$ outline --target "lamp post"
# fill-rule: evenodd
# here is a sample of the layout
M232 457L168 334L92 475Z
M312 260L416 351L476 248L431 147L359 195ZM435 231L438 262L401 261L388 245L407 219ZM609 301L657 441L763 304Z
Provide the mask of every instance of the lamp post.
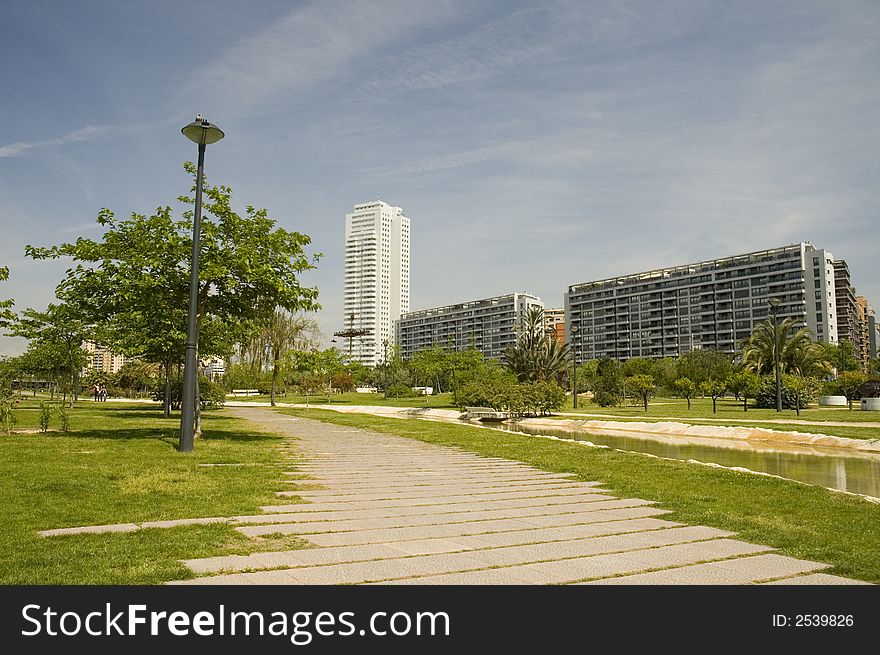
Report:
M578 326L573 325L571 328L571 337L570 341L572 354L573 374L572 378L573 382L572 386L573 404L573 409L578 409L577 374L577 354L575 346L575 338L579 331Z
M382 343L383 343L384 354L383 365L383 376L384 398L387 399L388 397L388 343L389 343L388 339L384 339Z
M186 452L193 450L197 373L196 367L197 359L198 329L197 318L199 263L203 177L204 161L206 145L217 142L225 136L222 130L207 121L199 114L193 122L183 127L181 131L187 138L198 144L198 159L194 215L193 220L193 244L185 358L184 382L181 417L181 428L179 444L179 451Z
M776 408L777 412L782 412L782 400L781 387L779 342L777 313L781 302L778 298L771 298L768 302L770 306L770 310L773 320L773 346L776 394Z

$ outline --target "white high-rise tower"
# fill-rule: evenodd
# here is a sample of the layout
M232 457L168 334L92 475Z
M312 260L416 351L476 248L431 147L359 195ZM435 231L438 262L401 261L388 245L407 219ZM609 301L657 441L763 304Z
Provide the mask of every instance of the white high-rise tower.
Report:
M346 214L345 284L344 307L346 329L367 331L365 335L353 337L351 359L373 367L381 365L393 346L394 332L394 321L409 310L410 268L410 220L401 209L377 200L355 205L353 213Z

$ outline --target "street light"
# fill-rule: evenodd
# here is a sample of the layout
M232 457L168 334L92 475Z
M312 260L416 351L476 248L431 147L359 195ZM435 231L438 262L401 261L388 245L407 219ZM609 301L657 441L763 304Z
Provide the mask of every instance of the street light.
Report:
M193 243L186 347L179 450L186 453L193 449L197 374L196 368L198 337L197 318L199 263L202 195L204 160L206 145L217 142L225 136L222 130L207 121L199 113L194 121L180 129L184 136L198 144L198 159L195 204L193 223Z
M578 409L577 376L577 354L575 346L575 338L579 330L579 326L573 325L570 330L571 334L570 342L572 354L573 374L573 383L572 387L573 401L573 409Z
M383 363L384 393L384 398L387 399L388 397L388 346L389 342L388 339L384 339L382 343L383 343L384 355Z
M781 301L777 298L771 298L768 302L770 306L770 310L773 320L773 340L774 362L776 390L776 406L777 412L782 412L782 407L781 380L780 373L780 358L779 347L778 322L777 314Z

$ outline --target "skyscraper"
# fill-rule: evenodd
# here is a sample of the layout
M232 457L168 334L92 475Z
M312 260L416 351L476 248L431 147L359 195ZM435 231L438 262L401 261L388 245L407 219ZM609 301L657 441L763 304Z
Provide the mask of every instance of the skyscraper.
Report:
M393 344L394 334L394 321L409 310L410 264L410 220L399 207L394 207L380 200L355 205L352 213L346 215L344 320L346 329L367 331L365 335L353 337L351 359L373 367L383 363Z

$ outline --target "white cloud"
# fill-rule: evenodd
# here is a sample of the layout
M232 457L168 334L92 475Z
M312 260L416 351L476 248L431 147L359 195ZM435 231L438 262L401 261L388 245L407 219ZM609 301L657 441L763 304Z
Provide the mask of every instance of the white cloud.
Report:
M60 137L38 141L13 143L4 146L0 146L0 157L15 157L26 151L33 149L66 144L94 139L119 129L117 126L87 126L68 133Z

